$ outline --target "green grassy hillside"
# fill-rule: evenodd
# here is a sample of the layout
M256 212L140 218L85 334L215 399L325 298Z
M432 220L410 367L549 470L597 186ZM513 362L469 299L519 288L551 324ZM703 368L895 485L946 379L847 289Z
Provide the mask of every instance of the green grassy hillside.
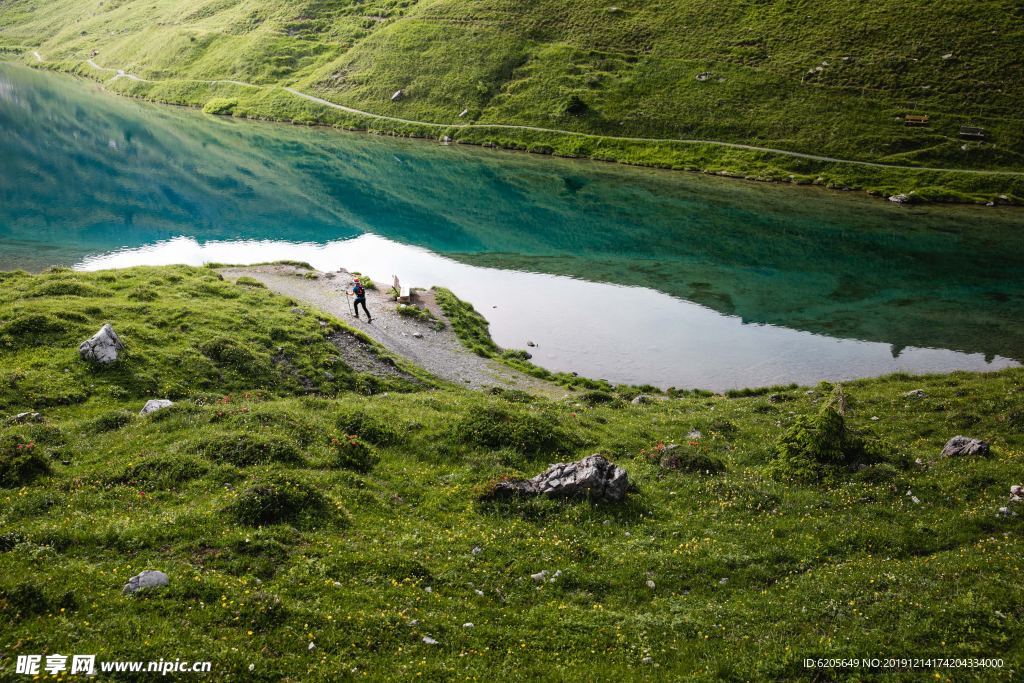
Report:
M225 283L210 269L175 267L92 273L2 274L0 304L0 678L11 679L17 654L96 653L100 660L212 660L214 680L262 681L411 680L806 680L805 656L970 656L1003 658L1002 669L926 670L913 674L948 680L1019 680L1023 664L1022 515L1001 516L1010 485L1024 481L1024 372L886 378L846 384L844 419L828 409L832 387L786 388L630 404L634 391L574 391L558 402L509 391L489 395L443 385L400 363L397 380L355 372L338 358L336 343L360 344L341 322L301 309L251 282ZM623 505L544 501L485 503L478 496L502 475L533 475L552 462L601 452L626 469L636 488ZM109 320L128 347L118 364L96 369L77 358L77 344ZM940 458L945 439L962 432L991 441L988 457ZM120 588L142 569L161 569L171 577L166 588L123 597ZM170 396L176 406L139 417L145 400ZM39 410L43 421L16 423L10 415Z
M605 3L576 0L376 0L372 1L260 0L13 0L0 7L0 49L39 52L44 65L75 70L108 81L119 68L148 81L117 78L111 88L138 96L202 106L219 113L327 123L559 153L782 180L812 181L847 187L916 190L925 198L996 199L998 194L1024 196L1021 176L896 171L717 146L613 140L609 137L713 140L830 157L903 166L1014 172L1024 169L1024 83L1019 56L1024 49L1024 10L1016 0L866 3L853 1L741 0L727 3L693 0ZM368 118L318 105L281 89L281 85L365 112L424 123ZM982 126L989 132L986 143L960 140L961 125ZM929 126L908 128L901 119L908 114L929 115ZM497 123L566 131L559 133L486 127ZM210 81L228 79L262 87ZM96 54L97 70L84 61Z

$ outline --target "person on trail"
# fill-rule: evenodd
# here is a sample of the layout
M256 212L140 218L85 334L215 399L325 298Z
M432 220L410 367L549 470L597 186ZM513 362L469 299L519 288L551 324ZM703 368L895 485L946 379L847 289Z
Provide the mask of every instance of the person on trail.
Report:
M352 291L355 297L354 302L354 314L357 319L359 318L358 308L361 304L366 315L367 322L372 323L372 319L366 306L366 292L364 287L362 286L359 278L355 278Z

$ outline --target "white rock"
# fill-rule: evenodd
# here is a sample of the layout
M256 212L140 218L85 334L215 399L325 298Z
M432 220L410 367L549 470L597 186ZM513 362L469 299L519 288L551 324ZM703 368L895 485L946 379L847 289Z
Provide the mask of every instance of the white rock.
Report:
M475 591L474 591L477 595L482 597L484 594L484 592L483 591L479 589L475 589Z
M474 546L471 552L472 552L473 556L478 555L482 552L482 548L478 546Z
M307 649L311 652L315 650L317 646L316 646L314 642L310 642L308 645Z
M474 624L471 622L467 622L463 624L464 629L465 628L474 628Z
M403 89L399 89L390 97L391 101L396 101L402 97L404 93Z
M423 643L429 645L435 645L439 644L439 642L429 636L425 636L421 639Z
M142 415L146 415L161 409L169 407L173 405L173 401L166 399L151 399L144 405L139 414Z
M649 589L653 590L657 587L655 583L651 578L646 581L646 585Z
M539 573L531 574L531 578L533 581L538 583L543 582L548 575L549 574L548 570L541 570Z
M653 663L653 658L649 656L646 656L641 660L643 664L648 665Z
M79 350L80 357L84 360L101 364L108 364L116 361L120 351L124 351L125 347L109 323L103 325L99 331L91 338L80 345Z
M144 570L139 574L131 577L122 590L122 594L131 594L141 590L165 586L169 585L169 578L164 572L157 570Z

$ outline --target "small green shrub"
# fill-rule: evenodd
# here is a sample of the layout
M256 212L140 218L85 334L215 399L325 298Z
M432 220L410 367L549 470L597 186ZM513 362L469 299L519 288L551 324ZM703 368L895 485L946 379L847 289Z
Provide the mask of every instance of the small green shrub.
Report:
M217 115L230 115L238 104L238 100L231 98L218 98L209 99L203 107L203 112L208 114Z
M420 308L414 305L397 304L396 311L402 316L421 320L430 324L432 328L438 331L443 330L445 326L444 322L435 317L428 308Z
M586 405L594 406L618 403L622 400L610 392L599 390L592 390L584 392L577 397L580 402Z
M33 297L68 296L85 297L96 296L100 296L104 293L95 287L81 282L70 280L49 280L43 282L30 291L28 296Z
M266 286L260 281L254 278L247 276L242 276L236 279L236 284L247 287L253 288L257 288L266 289Z
M795 422L779 439L775 447L775 457L768 469L774 478L802 481L817 481L841 469L851 469L857 466L874 464L884 459L878 444L851 430L845 423L846 399L841 387L836 387L815 416L800 415Z
M9 614L17 618L44 614L49 610L50 606L42 590L35 584L23 582L6 589L0 589L0 613Z
M487 391L492 395L512 403L530 404L536 401L535 397L527 392L516 389L509 389L501 387L492 387Z
M696 473L715 474L726 471L726 467L723 461L713 456L702 452L696 447L672 445L661 449L656 449L652 452L651 459L656 461L663 469Z
M283 623L288 617L288 612L279 596L260 591L253 594L247 599L242 601L238 609L238 618L241 623L258 632L265 632Z
M530 456L547 455L567 452L577 445L576 439L560 427L556 419L547 413L526 410L514 405L496 403L473 404L453 427L454 438L460 443L494 449L506 448L521 454Z
M210 465L196 457L179 455L159 455L145 458L137 463L130 464L114 480L114 482L138 487L144 490L160 490L175 489L180 485L204 476L210 471Z
M5 340L5 345L13 347L24 346L29 346L45 338L66 333L72 330L67 319L44 313L29 313L23 312L0 324L0 336L10 338Z
M225 509L235 521L248 526L261 526L284 523L303 524L315 522L317 518L322 518L328 510L328 501L322 494L303 481L289 477L271 474L255 479L242 489L235 500Z
M25 542L25 537L21 532L10 531L12 532L0 533L0 552L8 552L12 550L20 543Z
M359 407L346 407L336 416L335 423L337 429L345 435L354 435L365 441L380 446L387 446L399 443L403 440L402 435L392 427L363 408Z
M251 348L230 338L221 336L210 340L200 346L201 353L208 358L221 365L243 372L263 365L258 356Z
M333 460L335 465L342 468L352 470L364 474L370 472L380 459L369 446L354 435L340 437L333 437L330 442L333 449Z
M121 429L131 423L136 418L135 414L127 410L116 410L104 414L93 420L85 426L85 430L89 433L96 434L104 433Z
M245 433L229 433L208 438L196 444L195 451L214 461L241 466L275 463L296 463L301 461L301 453L292 441L276 435Z
M29 483L37 477L50 472L50 467L47 461L40 453L36 443L18 434L7 434L0 437L0 488L10 488L24 485Z

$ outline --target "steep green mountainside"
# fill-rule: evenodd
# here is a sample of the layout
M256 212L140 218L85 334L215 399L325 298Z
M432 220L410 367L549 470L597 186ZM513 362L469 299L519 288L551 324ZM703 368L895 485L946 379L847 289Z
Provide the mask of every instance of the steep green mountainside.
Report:
M727 171L783 180L790 175L840 185L875 188L888 172L729 148L630 142L519 130L478 128L484 124L513 124L602 136L713 140L844 159L938 168L1019 171L1024 167L1024 62L1024 6L1017 0L865 3L852 1L748 0L723 3L700 0L586 2L579 0L381 0L375 1L251 0L15 0L0 7L0 47L9 51L38 51L44 64L80 71L105 80L116 74L85 63L95 49L94 63L105 69L120 69L151 82L120 78L110 85L120 91L166 101L212 106L220 113L324 122L489 143L640 163ZM903 187L927 193L929 186L976 197L979 191L1021 194L1019 176L920 175L900 180ZM287 86L361 111L431 124L478 124L470 129L427 128L334 111L271 86ZM959 139L962 124L986 128L985 143ZM909 114L930 116L928 126L906 126L901 118ZM266 87L261 89L210 80L232 80Z
M354 371L340 357L337 341L379 354L338 321L274 295L252 280L224 281L210 268L164 267L87 273L0 274L0 679L15 680L13 659L22 654L93 653L100 660L210 660L212 681L445 680L808 680L804 657L981 657L1001 660L1000 668L915 669L912 680L1019 680L1024 660L1021 538L1024 504L1008 502L1009 486L1024 482L1024 371L915 377L901 375L831 387L660 396L632 404L636 389L570 391L567 399L551 400L516 391L476 392L438 382L398 361L405 379L385 379ZM597 451L624 468L635 488L623 503L545 500L483 501L480 496L504 476L526 476ZM111 366L93 366L78 358L77 346L107 320L117 328L127 349ZM941 457L944 442L958 432L990 441L988 455ZM166 571L170 585L129 596L120 593L128 578L146 569ZM139 416L151 398L172 398L176 405ZM463 315L452 324L486 335L485 327Z

